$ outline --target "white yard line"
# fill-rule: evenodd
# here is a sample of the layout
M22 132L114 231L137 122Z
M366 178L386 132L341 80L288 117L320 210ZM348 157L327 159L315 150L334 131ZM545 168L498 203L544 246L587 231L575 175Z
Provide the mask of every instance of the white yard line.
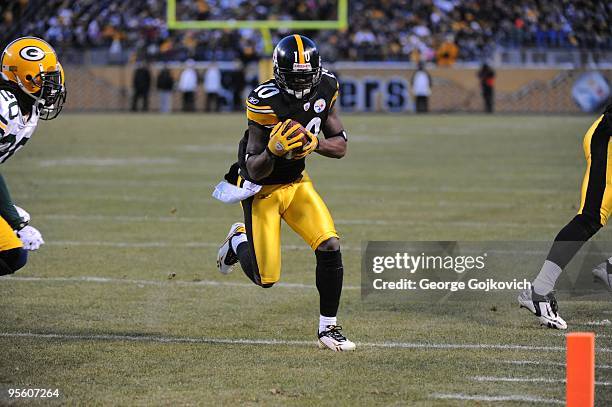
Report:
M166 248L170 247L175 248L219 248L219 242L190 242L182 243L159 241L137 242L97 241L56 240L47 242L44 244L51 246L92 246L126 248ZM305 245L282 245L282 249L289 250L297 250L312 251L311 248L304 244ZM341 246L343 251L361 251L361 248L345 245Z
M371 191L396 192L429 193L427 192L436 193L514 193L543 194L549 194L553 195L563 193L563 191L552 189L547 189L541 188L537 189L529 188L524 188L484 187L470 187L438 186L432 186L424 187L405 185L380 185L372 184L368 185L342 184L332 187L338 190L343 190L352 191L350 190L361 191L366 190ZM328 185L318 185L322 189Z
M453 393L449 394L441 393L435 393L430 395L430 397L435 399L450 400L476 401L489 402L498 402L509 401L546 404L557 404L564 405L565 401L557 399L550 399L533 396L523 395L470 395L459 393Z
M471 380L479 382L524 382L555 383L564 383L567 381L564 379L554 379L542 377L502 377L480 376L475 376L470 378ZM596 381L594 385L603 386L612 386L612 382L600 382Z
M604 334L599 334L600 333L596 334L597 339L598 338L612 338L612 335ZM570 332L566 333L562 332L552 332L551 334L564 337L569 333L572 333ZM584 324L577 323L575 325L582 325ZM574 325L575 324L573 322L572 325Z
M44 243L49 246L91 246L125 248L219 248L219 242L188 242L184 243L176 242L157 241L137 242L105 241L54 240L51 240ZM515 254L519 253L523 255L536 256L546 255L548 250L514 250L492 249L486 250L486 253L499 254ZM281 245L284 250L291 250L312 251L306 244L302 245ZM158 221L165 222L178 222L193 223L187 218L177 218L161 217ZM341 245L343 251L361 252L361 247L348 245ZM143 217L140 219L132 219L129 221L148 221L157 219ZM609 323L588 322L582 325L605 325ZM600 256L600 253L586 253L595 256ZM472 253L480 253L480 251L475 251ZM343 224L340 220L337 224Z
M394 225L411 226L429 226L432 224L439 223L447 225L473 227L489 227L494 226L523 228L528 227L551 228L560 226L557 224L537 224L531 223L527 224L520 222L494 222L460 221L446 220L442 219L437 221L426 221L399 219L390 220L378 219L339 219L334 222L340 225L371 225L390 226ZM198 223L224 222L224 220L218 219L211 219L207 216L195 217L169 216L139 216L117 215L85 215L63 214L39 214L36 218L55 220L74 220L85 221L106 222L110 221L117 222L165 222Z
M582 323L578 325L593 326L612 326L612 321L605 319L606 320L598 321L590 321L583 323Z
M156 248L179 247L199 248L208 247L219 247L219 243L207 242L194 242L180 243L159 241L137 242L105 241L87 241L65 240L57 240L46 242L45 245L54 246L95 246L106 247L129 248Z
M178 163L177 159L165 157L131 157L127 158L91 157L66 157L58 159L42 160L37 163L39 167L75 166L113 167L122 166L133 167L131 166L139 167L146 165L172 165Z
M190 223L209 223L210 220L205 216L199 217L165 216L139 216L117 215L112 216L102 215L85 215L63 214L39 214L36 218L52 220L58 220L106 222L112 221L113 222L167 222Z
M162 286L167 287L171 285L188 286L215 286L238 287L246 287L251 288L256 286L252 283L228 282L211 280L193 281L163 280L165 281L147 280L110 278L93 276L65 277L28 277L14 276L3 278L3 280L12 281L35 282L65 282L90 283L134 284L144 286ZM273 287L278 287L296 289L316 289L315 285L295 283L276 283ZM360 290L359 286L344 285L342 289L349 290Z
M385 185L371 184L367 185L359 184L350 184L334 185L314 182L316 188L322 190L333 190L355 191L360 193L365 190L372 191L378 191L416 193L508 193L545 194L556 195L565 193L556 189L551 189L537 188L539 189L527 188L479 187L430 186L425 188L416 186L402 185ZM164 187L177 188L181 187L208 188L212 188L221 178L216 179L212 181L207 178L202 178L196 181L178 180L180 181L171 181L127 179L109 179L85 178L53 178L45 180L45 184L68 185L110 186L115 187L129 186L137 188L147 188L151 187L158 188Z
M559 224L541 224L518 222L472 221L462 221L442 219L429 221L409 220L386 220L364 219L340 219L334 223L340 224L353 225L397 225L420 226L430 226L433 224L442 224L448 226L455 226L474 227L489 228L493 226L498 227L505 227L528 228L532 227L545 228L558 228Z
M542 361L524 360L505 360L501 363L503 363L524 366L524 365L547 366L552 366L565 367L567 363L563 362ZM612 369L612 365L596 365L595 368L600 369ZM601 335L596 335L599 336Z
M308 346L315 345L314 341L271 339L222 338L190 337L173 337L141 335L128 335L94 334L90 335L80 334L46 333L24 332L0 332L0 337L51 339L80 340L103 340L120 341L166 343L199 343L204 344L208 343L219 344L275 345L298 346ZM435 343L422 342L418 343L406 342L362 342L357 345L365 347L400 349L425 349L448 350L511 350L565 352L565 348L557 346L535 346L508 344L469 344Z
M64 200L69 196L75 198L91 200L117 200L129 202L144 202L153 203L162 202L166 203L173 202L196 202L202 205L218 205L219 202L211 198L206 188L199 190L199 194L180 198L163 196L153 197L146 194L142 194L132 195L127 193L105 194L88 194L84 196L81 194L69 194L65 192L61 194L55 193L37 191L35 194L25 192L20 194L20 199L60 199ZM396 201L394 205L413 208L430 208L434 207L447 208L476 208L499 209L506 209L521 208L521 204L463 202L459 201L455 202L443 201ZM530 207L543 207L547 209L566 209L564 205L552 206L551 204L534 202L530 203ZM325 200L332 204L336 203L340 204L345 202L333 197ZM373 201L374 206L381 204L379 202ZM366 201L362 203L368 204L372 202ZM215 189L211 185L210 190Z

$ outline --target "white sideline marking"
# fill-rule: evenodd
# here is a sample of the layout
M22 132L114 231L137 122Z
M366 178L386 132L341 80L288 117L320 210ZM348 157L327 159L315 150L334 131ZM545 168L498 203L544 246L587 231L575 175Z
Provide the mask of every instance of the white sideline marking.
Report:
M491 402L513 401L520 402L536 403L555 404L563 405L566 403L562 400L556 399L549 399L531 396L517 395L503 395L498 396L486 395L470 395L458 393L447 394L439 393L434 393L429 396L436 399L453 400L478 401Z
M540 377L502 377L480 376L475 376L470 378L471 380L479 382L529 382L552 383L564 383L567 381L564 379L555 379ZM612 386L612 382L597 382L596 380L595 385L602 386Z
M257 287L252 283L228 282L211 280L191 281L186 281L168 280L162 281L150 280L124 279L90 276L68 277L41 277L14 276L10 277L5 277L4 280L31 282L70 282L93 283L135 284L137 285L160 286L178 285L181 286L216 286L239 287ZM315 285L296 283L281 283L275 283L274 287L279 287L297 289L316 289ZM350 290L359 290L360 286L352 286L343 286L343 289Z
M140 335L123 335L101 334L86 335L51 333L17 332L0 332L0 337L18 337L78 340L107 340L166 343L208 343L231 344L268 345L281 345L294 346L315 345L315 341L264 339L226 338L171 337ZM479 344L417 343L395 342L363 342L356 345L367 347L411 349L439 349L446 350L450 349L507 350L531 350L554 351L565 351L564 347L515 345L509 344Z
M554 366L565 367L567 363L563 362L542 361L522 360L503 360L502 363L518 365L525 365L548 366ZM595 368L600 369L612 369L612 365L595 365ZM601 335L596 335L599 336Z

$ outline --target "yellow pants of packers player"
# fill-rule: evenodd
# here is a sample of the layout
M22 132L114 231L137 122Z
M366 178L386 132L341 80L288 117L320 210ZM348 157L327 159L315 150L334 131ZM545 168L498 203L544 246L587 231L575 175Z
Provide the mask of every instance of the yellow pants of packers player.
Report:
M587 216L593 220L599 221L602 226L606 224L612 212L612 145L610 141L612 126L608 119L602 115L599 119L595 121L585 135L583 145L585 157L587 161L587 169L583 180L581 194L581 205L578 213Z
M6 221L0 217L0 251L5 251L13 249L23 247L21 240L16 236L16 234Z
M251 251L255 277L259 279L260 284L272 284L280 280L281 266L281 250L280 246L281 218L314 250L322 243L332 237L338 237L331 214L323 201L314 188L308 175L305 171L301 179L289 184L273 185L266 185L255 195L242 202L248 241Z

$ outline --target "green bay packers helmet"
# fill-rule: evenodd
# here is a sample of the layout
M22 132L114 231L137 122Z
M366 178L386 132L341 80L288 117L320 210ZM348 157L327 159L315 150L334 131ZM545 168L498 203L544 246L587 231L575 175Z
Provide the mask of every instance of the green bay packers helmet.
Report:
M3 79L13 84L26 95L30 97L39 110L41 119L48 120L55 118L62 109L66 97L65 80L64 72L54 49L44 40L34 37L21 37L8 44L0 56L0 63Z
M299 99L305 99L320 82L322 71L320 55L315 43L310 39L301 35L295 34L283 38L276 46L273 53L273 63L274 77L278 85L287 93Z

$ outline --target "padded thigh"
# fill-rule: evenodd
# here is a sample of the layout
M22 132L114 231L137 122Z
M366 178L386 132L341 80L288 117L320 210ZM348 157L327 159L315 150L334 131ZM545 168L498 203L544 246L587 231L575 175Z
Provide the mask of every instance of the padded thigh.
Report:
M11 274L22 268L27 262L27 250L20 248L9 249L11 250L0 251L0 260L3 262L0 265L0 274L2 275Z

